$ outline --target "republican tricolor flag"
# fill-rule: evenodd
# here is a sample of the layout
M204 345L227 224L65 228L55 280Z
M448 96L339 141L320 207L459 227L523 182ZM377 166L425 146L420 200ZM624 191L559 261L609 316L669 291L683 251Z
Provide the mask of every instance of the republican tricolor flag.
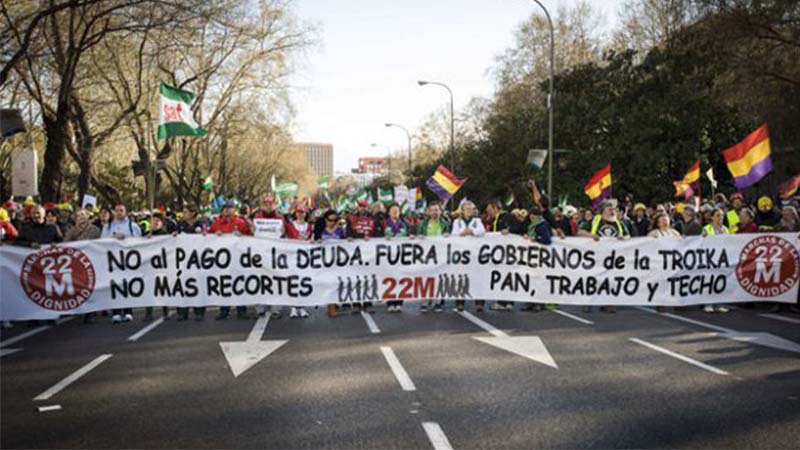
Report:
M611 197L612 188L611 165L608 164L597 172L585 186L585 192L592 202L593 207L597 208L603 200Z
M734 178L734 183L737 189L741 190L754 184L772 171L771 150L767 124L764 124L749 135L741 142L722 152L730 172Z
M779 186L779 194L782 199L786 200L790 199L797 194L800 187L800 174L797 175L785 183Z
M460 188L466 181L466 179L460 180L445 167L441 164L431 177L427 180L426 184L443 202L447 202Z
M692 167L691 167L682 180L673 182L676 190L676 197L683 195L686 200L693 196L698 189L699 185L700 171L700 162L698 159Z

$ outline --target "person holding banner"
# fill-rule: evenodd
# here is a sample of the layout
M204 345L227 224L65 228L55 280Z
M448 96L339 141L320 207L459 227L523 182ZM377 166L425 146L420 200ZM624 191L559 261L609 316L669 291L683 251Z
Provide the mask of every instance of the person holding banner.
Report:
M600 206L600 214L594 216L591 223L585 224L579 231L579 236L590 237L596 241L599 241L601 237L610 237L622 240L630 237L631 233L619 216L615 201L609 199L602 202ZM610 313L615 313L617 309L613 306L601 306L600 311ZM588 305L583 307L583 312L587 313L592 311L592 306Z
M18 231L10 220L8 212L4 208L0 208L0 243L5 242L12 241L18 237Z
M669 214L661 212L662 213L657 213L653 219L654 227L646 236L656 238L663 237L681 237L680 233L671 226L671 222Z
M754 215L752 211L748 208L742 208L739 214L739 218L740 222L737 228L736 234L751 234L759 232L759 228L754 219Z
M111 220L104 225L101 230L101 238L114 238L122 240L128 237L140 237L142 233L140 228L128 215L126 206L119 202L113 209ZM127 322L133 321L132 308L127 308L123 309L112 309L112 323Z
M474 203L470 201L464 201L461 206L462 212L462 216L454 220L452 230L452 236L468 236L481 237L485 235L486 231L482 222L477 216L477 209ZM476 312L482 312L485 304L485 300L475 300ZM455 300L456 310L460 312L464 311L465 300ZM487 211L489 210L487 206Z
M167 228L166 221L166 217L162 211L158 211L152 214L152 221L150 229L146 236L147 237L169 235L170 233ZM153 318L153 307L146 307L144 321L151 321ZM169 308L163 305L162 310L162 316L164 320L169 320Z
M370 203L365 199L359 199L357 205L357 209L355 213L350 215L348 225L348 237L352 239L368 239L374 237L380 237L382 233L379 220L375 215L366 210ZM372 307L372 302L362 302L364 303L354 302L352 313L354 314L359 313L362 309L366 312L373 312L368 309Z
M389 206L388 213L388 217L382 221L381 227L384 235L387 240L393 237L407 237L409 234L409 226L401 216L400 211L400 207L397 203L393 203ZM401 300L387 301L387 312L399 313L402 312L403 301Z
M275 239L279 239L283 237L285 233L285 219L283 215L275 209L275 199L271 196L266 196L262 201L259 210L251 215L251 219L249 223L252 235L256 237L263 237ZM272 305L258 305L256 308L259 316L265 316L268 311L272 319L278 319L282 316L280 309L272 310Z
M711 217L711 222L705 226L703 236L714 236L731 234L728 228L723 223L725 216L724 211L720 208L715 208ZM703 305L704 312L709 313L717 312L724 313L730 312L728 308L722 305ZM736 222L738 231L739 218L737 217Z
M287 239L298 240L309 242L313 239L314 232L312 224L306 221L306 217L309 209L303 204L299 204L295 206L293 220L287 221L285 229ZM308 318L309 314L304 307L292 307L290 313L290 318Z
M323 214L322 219L323 224L319 233L319 240L324 241L337 240L341 240L345 238L345 232L339 223L339 216L335 210L329 209ZM327 313L330 318L337 317L339 312L339 306L335 302L327 305Z
M430 236L438 236L447 235L450 230L450 223L446 218L442 216L442 210L440 204L435 201L431 201L426 208L426 218L421 221L417 228L417 235L421 237ZM420 309L423 313L432 308L434 312L440 312L443 310L444 300L441 300L433 307L433 300L429 300L427 304L421 305Z
M225 234L233 234L237 236L250 234L250 227L246 221L235 214L235 204L232 202L228 202L223 207L220 214L210 226L210 231L218 236ZM230 310L230 306L220 306L220 311L214 320L226 320L229 316ZM241 305L236 307L238 319L247 319L247 306Z
M549 223L545 220L541 211L537 206L533 206L528 212L529 216L529 226L526 234L526 238L542 245L550 245L552 242L552 229ZM522 311L539 312L543 311L545 306L541 303L530 302L521 309Z
M182 217L178 223L174 234L182 233L185 234L206 234L208 230L208 225L206 221L198 215L198 208L193 205L184 205ZM188 307L177 307L177 313L178 315L177 322L188 320ZM195 320L200 321L204 319L206 307L194 307L193 309Z

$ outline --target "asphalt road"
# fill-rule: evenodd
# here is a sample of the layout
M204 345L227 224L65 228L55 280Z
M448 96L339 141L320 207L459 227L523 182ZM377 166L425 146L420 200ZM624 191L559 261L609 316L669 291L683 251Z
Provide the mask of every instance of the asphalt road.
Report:
M322 309L311 311L311 318L269 320L261 337L251 335L257 320L213 321L213 310L204 322L168 320L155 326L132 342L128 339L147 326L138 313L135 322L113 325L105 318L86 326L78 318L47 328L18 326L1 331L0 340L0 447L5 448L700 448L799 448L800 440L800 315L787 313L764 317L764 309L736 309L727 314L708 314L695 310L666 315L633 308L620 308L617 314L583 313L580 308L564 307L561 313L488 312L465 316L452 312L420 314L417 305L410 305L403 314L390 314L380 305L370 321L358 314L329 319ZM245 342L249 335L256 344L285 339L286 343L235 378L219 342Z

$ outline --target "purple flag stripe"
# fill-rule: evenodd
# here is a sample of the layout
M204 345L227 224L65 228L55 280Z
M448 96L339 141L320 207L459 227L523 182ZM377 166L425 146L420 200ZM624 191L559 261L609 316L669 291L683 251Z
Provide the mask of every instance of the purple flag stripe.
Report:
M609 186L605 188L604 188L602 192L599 196L592 200L592 206L595 208L599 208L600 204L605 200L611 197L611 187Z
M741 190L750 186L756 183L773 170L771 157L768 157L754 165L746 175L734 178L734 183L737 189Z
M449 200L452 195L445 189L432 177L427 180L426 184L441 200L445 202Z

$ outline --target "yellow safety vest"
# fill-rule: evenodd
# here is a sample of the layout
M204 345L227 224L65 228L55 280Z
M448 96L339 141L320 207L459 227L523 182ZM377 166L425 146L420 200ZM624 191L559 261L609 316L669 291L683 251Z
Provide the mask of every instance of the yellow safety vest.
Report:
M738 228L738 224L740 221L738 212L734 209L729 211L728 211L726 215L728 223L728 228L731 234L736 232Z
M716 235L717 234L713 224L709 224L704 227L704 229L707 235L712 236ZM722 224L722 228L724 232L720 234L731 234L731 233L728 228L723 225Z
M602 217L601 215L598 215L593 218L591 229L591 235L597 235ZM620 220L616 218L616 223L619 234L620 237L625 235L623 226Z

